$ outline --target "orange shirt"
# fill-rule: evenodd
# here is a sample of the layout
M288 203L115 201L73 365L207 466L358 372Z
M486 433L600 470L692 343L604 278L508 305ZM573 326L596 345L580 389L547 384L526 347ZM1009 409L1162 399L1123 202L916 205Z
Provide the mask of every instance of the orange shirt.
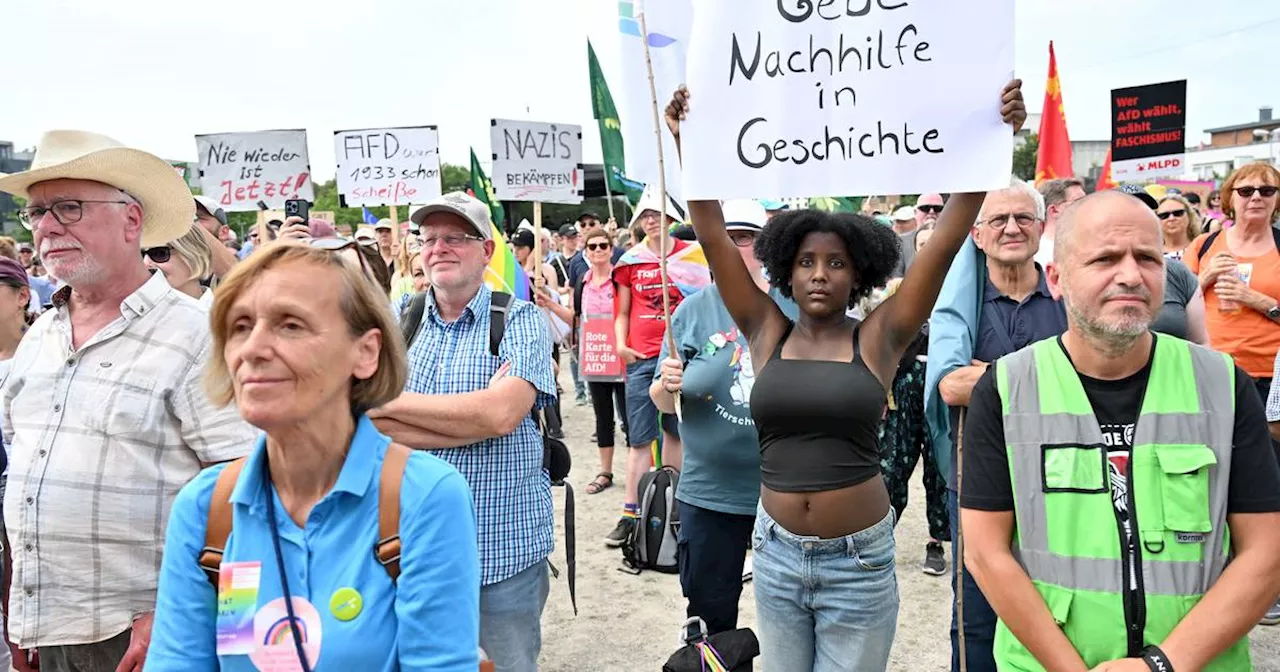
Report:
M1206 325L1212 348L1232 356L1240 368L1255 378L1271 378L1275 361L1280 347L1280 325L1251 308L1243 307L1237 312L1221 312L1216 291L1211 287L1205 291ZM1248 287L1270 297L1280 297L1280 254L1275 249L1263 255L1249 258L1237 256L1237 262L1254 264ZM1209 233L1196 237L1183 253L1183 262L1198 276L1202 261L1206 262L1221 252L1229 252L1225 232L1217 237L1201 259L1198 253Z

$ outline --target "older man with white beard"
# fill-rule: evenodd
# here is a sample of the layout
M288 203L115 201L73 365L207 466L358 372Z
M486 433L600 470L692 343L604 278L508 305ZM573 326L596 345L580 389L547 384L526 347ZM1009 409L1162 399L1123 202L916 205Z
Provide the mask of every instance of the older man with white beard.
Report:
M165 161L102 136L78 131L52 131L43 136L30 171L0 178L0 190L27 199L19 218L32 232L39 253L50 273L67 284L53 296L53 307L33 324L17 350L0 392L5 444L11 452L4 515L13 559L8 626L10 639L23 650L39 649L42 671L93 672L141 669L149 642L166 519L176 492L205 465L240 457L250 450L255 433L232 408L216 409L209 402L202 388L203 366L211 354L207 312L191 298L171 288L162 274L148 273L139 250L165 244L189 231L195 218L195 205L185 184Z

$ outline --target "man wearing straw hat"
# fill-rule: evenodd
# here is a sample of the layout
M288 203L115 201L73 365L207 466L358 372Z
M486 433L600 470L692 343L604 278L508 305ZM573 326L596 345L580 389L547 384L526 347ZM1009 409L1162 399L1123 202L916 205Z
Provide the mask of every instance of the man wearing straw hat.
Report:
M171 288L162 275L148 273L139 250L165 244L191 230L196 206L185 184L166 162L100 135L76 131L51 131L40 140L31 171L0 177L0 190L27 200L19 219L32 231L37 249L50 273L67 284L53 296L53 307L35 322L17 350L0 393L4 438L11 454L4 516L13 552L8 636L20 649L39 649L43 670L105 671L141 668L149 641L166 520L174 495L201 467L247 454L256 433L231 408L213 409L201 387L203 365L211 356L208 317L195 301Z

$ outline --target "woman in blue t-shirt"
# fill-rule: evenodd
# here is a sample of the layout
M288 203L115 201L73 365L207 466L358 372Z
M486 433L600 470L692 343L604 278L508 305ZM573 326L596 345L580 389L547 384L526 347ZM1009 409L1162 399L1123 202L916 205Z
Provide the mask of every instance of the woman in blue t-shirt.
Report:
M683 466L676 496L681 523L678 548L681 585L688 602L687 616L703 618L709 634L736 629L744 560L754 524L760 486L758 438L748 404L755 377L749 348L725 307L716 286L710 286L690 296L674 311L670 328L679 353L671 354L664 339L658 367L649 394L661 413L675 414L675 392L681 391ZM726 229L759 287L766 292L769 286L752 248L767 219L764 208L754 200L725 203ZM774 294L784 312L795 317L795 304Z

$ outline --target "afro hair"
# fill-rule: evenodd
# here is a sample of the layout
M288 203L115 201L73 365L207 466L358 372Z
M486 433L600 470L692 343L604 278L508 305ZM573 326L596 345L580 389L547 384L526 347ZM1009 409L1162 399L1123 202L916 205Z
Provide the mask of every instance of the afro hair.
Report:
M901 255L898 235L892 230L865 216L849 213L833 213L807 209L781 213L772 219L755 242L754 253L761 262L772 284L787 298L793 298L791 283L792 268L803 239L810 233L834 233L843 240L857 275L859 284L849 296L848 304L851 309L875 288L886 284Z

